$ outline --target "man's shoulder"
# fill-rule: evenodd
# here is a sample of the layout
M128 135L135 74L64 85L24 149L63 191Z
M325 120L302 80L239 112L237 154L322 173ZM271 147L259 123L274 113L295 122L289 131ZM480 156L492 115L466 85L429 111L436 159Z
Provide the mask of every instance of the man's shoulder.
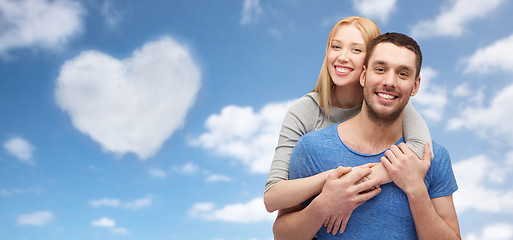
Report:
M322 129L309 132L301 137L296 145L300 145L303 148L308 149L309 152L313 154L315 152L320 152L325 151L328 147L328 149L333 148L334 144L338 141L337 124L335 124Z
M339 124L334 124L325 128L313 131L311 131L301 137L302 140L303 138L303 141L315 141L318 139L326 139L335 137L335 135L338 136L336 133L337 125Z
M452 165L450 155L447 149L443 146L434 141L433 142L433 147L434 157L431 162L431 168L436 172L444 169Z
M432 142L433 146L434 158L433 160L438 159L442 159L449 158L449 153L446 148L442 145L438 143L433 140Z

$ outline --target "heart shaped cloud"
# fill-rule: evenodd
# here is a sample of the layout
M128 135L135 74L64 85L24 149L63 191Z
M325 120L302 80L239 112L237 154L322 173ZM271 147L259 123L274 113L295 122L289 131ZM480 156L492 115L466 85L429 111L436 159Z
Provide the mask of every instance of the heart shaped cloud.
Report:
M168 36L157 41L148 43L134 52L132 57L121 61L98 51L86 51L64 63L58 76L55 95L58 106L70 115L73 125L81 132L88 135L102 145L103 149L117 154L121 156L126 153L133 153L143 160L153 156L160 148L165 140L171 136L174 131L182 126L187 113L194 103L197 94L201 85L201 75L199 67L195 64L186 48L178 44Z

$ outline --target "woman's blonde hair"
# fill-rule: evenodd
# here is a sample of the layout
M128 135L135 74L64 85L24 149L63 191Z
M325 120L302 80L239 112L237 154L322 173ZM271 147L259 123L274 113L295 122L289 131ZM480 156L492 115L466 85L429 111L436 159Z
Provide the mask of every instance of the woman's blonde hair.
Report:
M358 16L352 16L343 19L334 25L330 32L325 54L321 70L319 76L318 80L312 92L316 92L318 96L317 96L320 107L324 110L326 117L330 118L329 117L329 107L331 104L331 95L335 85L334 84L329 74L328 69L327 57L330 50L331 46L334 36L339 28L344 25L350 25L354 26L359 29L363 37L366 47L369 43L369 42L381 34L381 32L377 24L373 21L367 18L362 17Z

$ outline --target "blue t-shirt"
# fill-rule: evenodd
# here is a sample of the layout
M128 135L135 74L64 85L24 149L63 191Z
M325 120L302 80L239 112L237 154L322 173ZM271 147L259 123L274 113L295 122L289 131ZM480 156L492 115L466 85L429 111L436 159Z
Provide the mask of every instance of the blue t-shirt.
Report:
M417 239L415 227L406 194L392 182L381 186L381 191L378 195L364 203L354 210L343 233L335 236L329 234L324 226L317 233L317 239ZM379 162L384 152L372 155L359 153L351 149L340 140L337 130L337 123L321 130L311 132L300 138L291 154L289 178L294 179L308 177L341 166L349 166L354 167L369 163ZM458 189L447 150L442 146L433 141L434 158L425 178L425 182L430 198L435 198L450 195ZM402 138L397 144L404 142Z

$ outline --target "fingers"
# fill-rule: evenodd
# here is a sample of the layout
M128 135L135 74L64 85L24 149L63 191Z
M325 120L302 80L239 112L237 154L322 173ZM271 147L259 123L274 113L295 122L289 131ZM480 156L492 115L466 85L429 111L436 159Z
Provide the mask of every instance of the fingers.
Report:
M389 170L387 169L390 169L392 163L391 162L386 156L382 156L381 158L381 162L387 171Z
M370 174L373 171L369 168L353 168L353 169L350 173L349 172L345 178L346 180L356 184L358 182L363 178Z
M392 145L389 150L388 149L385 153L386 156L386 152L388 152L390 151L393 155L396 160L399 156L401 156L405 154L404 152L404 149L402 149L395 145ZM403 146L409 149L405 144ZM393 159L389 159L393 162L394 162ZM388 158L388 155L387 156Z
M357 184L357 192L359 192L359 193L373 190L375 188L380 186L382 181L380 177L377 177L373 179L367 179L369 180Z
M328 178L337 179L350 172L353 169L350 167L344 167L340 166L333 171L333 172L328 175Z
M351 215L351 213L346 217L344 218L340 227L340 228L339 232L342 233L344 232L347 225L349 219Z
M366 167L371 168L375 166L377 163L378 165L377 161L376 163L369 163L359 166L362 167Z
M424 146L424 149L423 160L429 160L430 162L431 158L431 152L429 144L429 142L426 142Z
M335 222L337 221L337 218L333 216L331 216L329 220L329 222L326 228L327 228L327 232L330 233L332 233L334 231L336 232L338 230L334 230Z
M324 223L324 227L326 227L327 228L329 224L331 216L327 218Z
M341 224L343 220L344 219L341 219L337 218L337 219L334 223L334 225L332 231L331 230L332 235L336 235L337 234Z
M381 188L377 188L368 192L364 193L358 195L358 202L360 202L362 203L372 198L381 192Z
M408 147L405 143L402 143L398 145L398 147L404 155L408 157L409 158L414 158L418 160L422 160L419 156ZM426 154L426 152L424 149L424 154ZM429 153L429 150L428 151Z

